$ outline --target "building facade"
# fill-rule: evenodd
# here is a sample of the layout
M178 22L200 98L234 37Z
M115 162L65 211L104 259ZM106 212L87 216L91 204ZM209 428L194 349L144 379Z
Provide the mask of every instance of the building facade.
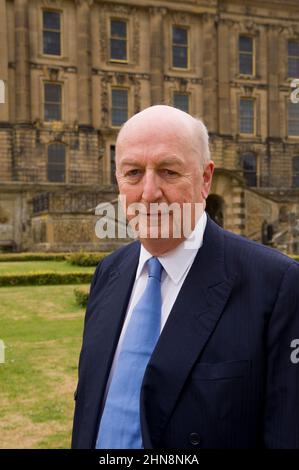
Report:
M291 101L291 82L299 76L299 0L148 0L109 0L0 0L0 79L5 83L5 103L0 105L0 247L19 250L66 250L82 248L96 250L106 246L94 234L95 217L94 208L98 203L115 199L117 195L114 173L115 140L120 126L128 117L150 105L161 103L173 105L203 119L210 133L211 151L216 168L212 190L208 200L208 211L217 222L232 231L294 253L299 253L299 104Z

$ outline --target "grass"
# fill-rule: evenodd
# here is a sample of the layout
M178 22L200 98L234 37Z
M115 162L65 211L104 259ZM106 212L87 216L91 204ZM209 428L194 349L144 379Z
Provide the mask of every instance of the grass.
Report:
M70 443L74 403L73 396L77 380L77 366L81 343L84 314L84 309L76 305L73 291L76 286L70 285L58 286L1 287L0 291L0 338L5 342L5 363L0 365L0 382L1 386L0 403L0 448L70 448Z
M33 272L59 272L63 273L74 272L89 272L93 273L96 267L89 267L75 266L70 264L66 261L7 261L0 263L0 276L6 274L19 274Z

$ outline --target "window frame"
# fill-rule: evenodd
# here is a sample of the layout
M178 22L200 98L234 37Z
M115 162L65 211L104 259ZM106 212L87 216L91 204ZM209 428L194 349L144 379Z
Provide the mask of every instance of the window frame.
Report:
M64 118L64 114L63 111L64 107L63 105L64 101L63 94L63 83L59 82L53 82L48 80L44 80L46 81L43 81L43 120L45 123L62 122L63 122ZM60 118L59 120L55 119L50 120L46 119L45 114L45 108L46 104L45 95L45 89L46 85L55 85L60 86L61 93L60 110Z
M294 120L298 122L298 134L290 134L289 131L289 123L290 119L289 112L289 106L297 106L298 113L299 111L299 103L292 103L288 98L287 100L287 136L288 138L297 139L299 138L299 117L298 115L298 119Z
M243 152L240 157L241 161L240 163L241 163L242 174L245 180L247 186L251 188L258 188L259 186L259 175L258 166L259 168L258 161L258 157L255 152L250 151L246 151L248 152ZM249 155L254 157L255 166L255 170L247 170L247 174L250 175L254 175L255 177L255 185L251 185L249 184L245 175L246 171L244 167L245 155Z
M292 188L294 188L299 189L299 155L294 155L292 159ZM298 165L298 169L295 173L295 168L294 168L297 164ZM297 178L297 184L294 184ZM296 165L295 163L296 161Z
M170 49L171 59L171 68L175 70L186 71L186 70L190 70L190 26L184 25L172 24L171 27L171 45ZM178 67L174 65L173 57L174 59L173 48L176 47L185 47L187 50L187 63L186 67ZM173 39L174 33L174 28L176 28L183 29L187 31L187 45L185 46L178 44L174 43Z
M47 183L60 184L65 184L68 182L67 179L67 151L65 143L52 141L47 144ZM64 180L62 181L51 181L49 178L49 147L53 146L55 145L60 145L63 149L64 147Z
M111 86L110 91L110 102L111 106L110 107L111 111L110 118L110 124L112 128L116 128L119 129L129 117L130 115L130 107L129 103L130 97L130 92L129 88L125 87L115 86ZM113 124L113 91L115 90L119 90L126 91L127 93L127 117L125 121L121 124Z
M256 75L256 37L253 36L249 34L244 33L240 33L238 36L238 72L239 76L244 77L255 77ZM252 53L247 53L252 56L252 74L249 74L241 72L240 67L240 54L246 54L246 51L241 51L240 48L240 37L246 37L251 39L252 41Z
M189 114L190 112L190 93L188 92L182 92L175 90L172 94L172 105L177 109L179 109ZM186 96L188 101L188 107L187 105L188 110L186 112L184 109L176 107L175 104L175 96L177 95Z
M256 98L252 97L241 97L243 96L239 97L238 116L238 123L239 135L243 137L249 137L256 136L257 125L256 120ZM253 104L253 131L252 133L248 133L241 131L241 101L251 101Z
M288 39L287 42L287 77L290 79L297 78L299 77L299 73L298 76L293 76L289 74L289 59L290 57L294 59L295 57L298 61L298 73L299 71L299 50L298 52L298 56L290 56L289 53L289 43L294 42L292 43L297 43L299 48L299 40L293 39Z
M64 54L63 47L63 35L64 25L63 14L63 10L49 8L45 7L46 8L41 8L41 27L42 31L41 38L41 52L43 56L50 58L62 58ZM61 14L60 15L60 31L59 29L60 37L60 54L53 54L45 53L44 50L44 15L43 17L44 12L48 12L52 13L52 12ZM47 29L47 31L57 32L57 30L55 30Z
M109 20L109 62L118 63L122 63L127 64L129 61L129 20L126 18L122 18L110 17ZM111 47L112 31L112 23L113 21L117 21L122 22L126 24L126 36L125 40L126 44L126 59L115 59L111 57ZM120 40L124 40L121 38L114 38Z

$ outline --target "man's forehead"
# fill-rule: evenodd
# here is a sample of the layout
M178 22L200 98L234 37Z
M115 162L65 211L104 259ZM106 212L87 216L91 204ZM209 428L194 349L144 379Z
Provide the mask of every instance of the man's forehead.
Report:
M158 139L163 142L169 139L179 141L183 139L190 139L192 129L190 123L180 120L172 118L170 119L161 119L157 116L155 120L151 115L150 119L144 116L134 120L135 116L128 121L124 125L120 131L117 140L117 145L129 142L143 142L149 139Z
M136 130L135 132L125 133L116 141L116 151L118 154L130 152L130 154L136 153L139 154L143 152L157 154L176 154L185 151L189 146L191 142L190 136L178 129L171 128L169 132L161 130L154 132L146 129L144 133Z
M168 152L159 152L150 154L146 153L131 152L128 154L123 156L120 160L120 164L124 166L125 165L143 164L152 163L158 165L184 165L185 161L184 155L176 153Z
M116 147L116 151L117 159L121 160L130 158L131 159L145 159L149 158L156 159L168 159L170 160L174 158L181 159L181 161L185 161L185 155L190 154L190 140L182 138L182 136L169 137L165 136L149 139L123 139Z

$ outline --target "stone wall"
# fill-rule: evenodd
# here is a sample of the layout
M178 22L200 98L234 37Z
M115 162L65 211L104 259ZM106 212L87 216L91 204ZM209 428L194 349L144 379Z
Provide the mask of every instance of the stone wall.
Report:
M292 159L299 154L299 138L287 136L287 103L290 92L290 79L287 75L287 43L289 39L299 40L299 5L297 0L233 1L215 0L211 1L153 0L150 6L147 0L106 1L20 0L0 0L0 79L4 80L7 91L6 103L0 107L0 241L12 240L17 249L32 249L35 242L40 248L43 243L62 244L64 234L67 246L70 242L68 227L82 222L82 243L94 244L93 240L84 241L91 220L88 212L78 212L78 205L57 214L48 209L48 214L33 214L32 201L36 195L58 190L67 201L69 190L75 187L84 200L91 186L95 189L99 202L113 196L114 191L110 147L114 145L119 128L111 125L111 88L116 87L126 88L129 94L129 116L152 104L161 103L172 104L174 92L188 93L190 100L190 113L202 118L210 131L212 157L222 174L216 172L212 192L224 200L224 227L246 236L256 233L263 217L279 220L277 212L283 202L294 214L299 212L298 196L293 188ZM63 11L62 54L56 57L44 55L42 49L42 8L57 9ZM125 19L128 26L128 61L122 63L109 60L109 23L111 18ZM186 70L173 68L171 61L171 25L187 26L189 33L189 66ZM44 118L43 82L59 83L63 86L62 121L46 122ZM51 142L64 144L66 153L66 179L59 185L49 183L47 175L48 146ZM238 39L240 34L250 35L255 41L256 70L252 77L239 75L238 66ZM255 134L250 137L239 133L239 97L254 98L256 105ZM257 158L258 189L246 188L239 157L246 152L253 152ZM287 196L280 195L280 190L287 191Z

